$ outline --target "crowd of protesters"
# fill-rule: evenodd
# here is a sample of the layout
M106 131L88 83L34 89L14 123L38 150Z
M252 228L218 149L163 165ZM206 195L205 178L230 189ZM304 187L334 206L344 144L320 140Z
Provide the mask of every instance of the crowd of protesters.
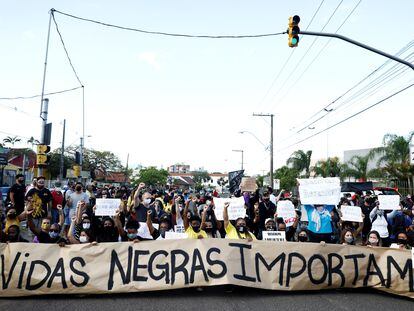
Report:
M293 197L290 192L281 190L276 196L271 188L259 189L254 192L246 192L236 191L233 196L244 197L246 216L235 220L228 220L228 203L225 204L221 222L216 218L214 200L218 193L183 191L175 189L152 189L141 183L137 188L106 186L100 187L94 182L86 186L79 182L70 182L64 186L57 182L51 190L45 188L45 177L34 178L32 185L26 186L23 175L16 175L16 184L11 187L6 204L1 216L0 242L12 243L17 242L55 243L61 246L68 244L118 242L126 241L135 242L165 239L166 233L180 229L191 239L219 238L255 240L261 240L264 231L285 231L286 241L297 242L331 243L372 247L389 247L403 249L410 249L414 243L413 201L410 195L400 199L400 207L391 211L379 209L377 195L372 192L345 194L337 205L302 205L299 198ZM116 215L111 217L103 217L95 215L97 198L119 198L121 203ZM277 216L277 203L281 200L291 200L296 209L296 220L288 226L283 219ZM345 205L360 206L363 221L358 223L341 220L341 207ZM305 210L308 217L302 217Z

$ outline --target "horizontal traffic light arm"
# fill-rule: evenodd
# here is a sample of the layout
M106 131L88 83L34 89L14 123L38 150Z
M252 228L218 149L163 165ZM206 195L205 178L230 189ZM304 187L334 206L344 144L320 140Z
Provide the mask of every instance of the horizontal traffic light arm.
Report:
M367 45L349 38L338 34L330 33L326 33L307 31L300 31L299 34L304 35L320 36L325 37L331 37L340 39L368 50L386 57L410 67L410 68L414 70L414 64L402 59L387 53L380 50Z

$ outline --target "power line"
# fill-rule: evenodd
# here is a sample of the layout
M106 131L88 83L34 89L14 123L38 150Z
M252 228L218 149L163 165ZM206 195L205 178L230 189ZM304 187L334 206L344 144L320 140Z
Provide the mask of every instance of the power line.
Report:
M277 150L278 151L282 151L312 138L341 124L351 119L368 110L378 105L395 96L405 91L413 86L414 86L414 83L411 84L396 92L369 106L361 110L342 120L322 130L303 139L295 143L281 149Z
M51 15L57 32L59 36L64 50L69 63L76 78L81 86L83 87L83 83L81 82L79 77L74 67L72 62L65 44L63 38L61 34L57 23L54 15L54 11L53 8L51 11Z
M20 100L31 99L43 96L41 95L35 95L31 96L27 96L11 97L1 97L0 100ZM82 86L81 86L73 88L54 92L51 92L43 95L51 96L49 95L54 95L68 92L76 90L82 88Z
M162 32L145 30L136 28L121 26L86 18L81 17L70 14L56 10L52 8L51 11L61 14L65 16L80 20L97 24L103 26L115 28L123 30L138 32L148 34L167 36L179 37L194 38L221 39L236 39L251 38L255 38L275 36L279 35L286 34L286 32L272 33L265 34L245 35L197 35L185 34Z

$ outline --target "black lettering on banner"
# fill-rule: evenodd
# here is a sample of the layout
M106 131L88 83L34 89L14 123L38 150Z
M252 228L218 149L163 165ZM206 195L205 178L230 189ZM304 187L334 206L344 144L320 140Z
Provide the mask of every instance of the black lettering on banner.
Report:
M324 257L320 255L314 254L316 255L311 256L308 261L308 274L309 278L313 284L322 284L326 279L328 275L328 266ZM321 278L319 279L314 278L313 273L312 265L315 260L319 260L321 263L323 267L323 273ZM320 269L316 269L314 270L318 270Z
M1 255L2 271L2 288L3 290L8 288L9 282L10 284L11 278L12 276L17 263L21 255L21 253L19 252L17 252L10 269L8 277L6 282L5 269L5 259L3 254Z
M335 253L329 253L328 256L328 268L329 272L328 277L328 286L332 286L333 283L332 276L334 273L340 276L341 280L341 284L340 287L343 287L345 283L345 276L341 270L341 269L343 265L343 257ZM337 258L339 262L338 263L334 268L333 265L333 257Z
M171 253L171 285L174 285L176 279L175 275L179 272L182 272L184 276L184 283L185 285L189 284L189 279L188 272L185 267L189 261L189 256L185 251L181 250L172 250ZM177 255L182 255L184 258L183 262L178 266L176 266L176 259Z
M170 274L169 267L168 263L162 264L157 264L155 268L160 269L164 271L159 275L155 275L153 270L154 270L153 264L156 257L160 255L164 255L166 257L168 256L168 252L163 250L158 250L151 255L149 260L148 263L148 272L151 279L158 281L164 278L165 278L165 283L168 284L170 283L170 279L169 274Z
M283 284L283 276L284 266L286 258L286 254L282 253L275 259L269 264L268 265L265 259L260 253L256 253L255 258L256 275L258 282L261 282L260 271L260 266L259 264L261 261L268 271L271 271L274 266L280 261L279 276L279 285L282 286Z
M21 289L22 289L22 287L23 279L27 263L25 262L27 261L23 261L22 266L19 277L18 283L18 287L16 288ZM26 252L25 257L29 257L29 253L27 253Z
M385 286L385 280L381 271L376 262L376 260L374 254L370 254L368 258L367 271L366 275L364 279L363 285L365 288L368 284L368 281L370 277L370 276L374 276L377 275L381 282L382 287L383 286ZM376 271L371 271L371 266L373 266L375 270Z
M47 285L48 288L51 288L53 282L55 277L61 277L61 280L62 288L67 288L67 285L65 277L65 273L64 262L63 258L60 258L58 261L54 270L52 273Z
M26 284L25 289L28 290L34 290L38 289L43 286L43 285L47 280L49 277L51 273L51 269L49 265L45 262L41 260L36 260L31 262L28 275ZM32 278L36 265L43 266L46 270L46 275L36 284L31 284L32 282Z
M197 271L202 271L204 278L204 279L207 283L209 280L204 265L200 251L197 249L195 249L193 254L191 270L190 278L190 282L191 284L194 283L195 273ZM196 263L199 262L199 264Z
M131 269L132 261L133 249L130 245L128 248L128 258L127 269L125 273L123 266L120 261L117 252L114 250L112 250L111 255L111 259L109 276L108 283L108 290L111 290L113 287L114 281L113 279L116 265L121 276L122 281L124 285L129 283L131 279Z
M359 272L358 259L361 258L365 258L365 254L354 254L350 255L345 255L345 259L353 259L354 265L354 279L352 283L354 285L356 285L357 281L359 277Z
M242 272L242 275L236 274L233 275L234 278L237 279L252 282L256 282L256 279L252 277L247 276L246 274L246 270L244 253L244 249L251 249L252 247L251 245L239 243L229 243L229 246L234 247L239 247L240 253L240 260Z
M135 250L134 259L133 279L133 281L140 281L144 282L147 281L148 278L143 276L139 276L138 274L138 270L141 268L143 269L147 269L148 266L146 265L139 265L139 256L142 255L148 255L150 252L147 250Z
M298 253L294 252L295 253L290 253L288 257L287 275L286 280L286 287L289 287L291 278L293 278L297 277L303 273L306 269L306 261L305 257ZM302 262L302 267L296 272L292 272L292 265L293 257L295 257L301 260Z
M213 273L211 269L208 269L207 274L208 272L208 276L214 279L218 279L221 278L227 274L227 268L226 263L220 260L213 260L211 257L212 252L220 254L221 252L222 251L218 248L213 248L215 247L208 249L206 256L208 265L212 266L214 265L218 265L222 267L222 271L219 273Z
M87 285L89 281L90 277L89 276L86 272L82 271L79 270L75 268L75 262L79 262L82 268L83 267L87 264L83 258L79 257L75 257L71 259L70 264L70 268L73 273L79 276L83 277L83 281L79 283L71 276L70 279L71 283L76 287L83 287Z
M402 280L404 280L408 273L409 283L409 290L410 292L414 292L413 270L412 259L407 260L403 271L401 268L392 256L387 256L387 276L386 287L389 288L391 287L392 277L392 265L397 270Z

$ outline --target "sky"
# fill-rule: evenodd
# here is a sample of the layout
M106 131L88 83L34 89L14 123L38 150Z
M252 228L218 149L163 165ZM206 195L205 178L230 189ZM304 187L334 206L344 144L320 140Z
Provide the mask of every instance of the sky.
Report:
M274 114L274 168L281 167L295 150L313 150L313 161L332 156L343 157L344 150L361 149L379 146L386 132L407 136L412 129L414 87L325 132L308 139L312 135L356 113L414 82L414 71L391 60L375 72L388 59L340 40L302 35L297 48L288 48L287 34L260 38L222 39L188 38L153 35L111 28L70 18L55 12L55 18L73 65L84 87L85 101L85 147L113 152L125 163L129 152L129 165L166 167L176 163L190 164L192 169L203 168L211 172L228 172L241 168L241 154L231 150L244 150L244 164L247 174L267 173L269 168L270 117L254 117L253 113ZM401 55L414 63L413 21L414 2L409 0L382 1L378 0L226 1L155 0L149 1L28 1L0 1L0 98L37 95L41 94L50 8L78 16L132 28L172 33L202 35L245 35L285 32L289 15L300 15L300 30L334 32L345 21L338 33L392 54L406 48ZM19 136L23 140L15 146L26 146L28 137L40 138L40 98L21 100L0 100L0 140L7 136ZM82 93L81 89L49 97L48 121L53 123L51 148L57 148L61 145L63 119L66 119L66 145L78 145L82 134ZM69 64L52 21L45 84L45 93L79 87L78 82ZM333 101L331 113L319 112ZM328 115L314 124L307 125L324 114Z

